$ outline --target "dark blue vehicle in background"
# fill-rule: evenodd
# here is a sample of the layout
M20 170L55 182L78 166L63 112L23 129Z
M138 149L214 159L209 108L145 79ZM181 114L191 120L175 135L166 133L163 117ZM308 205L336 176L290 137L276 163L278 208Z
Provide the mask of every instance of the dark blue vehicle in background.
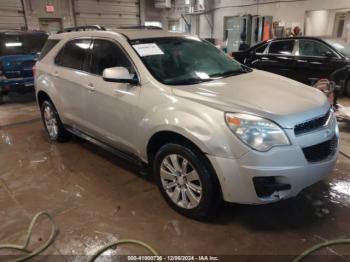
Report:
M40 52L48 37L47 33L39 31L25 32L19 31L21 32L0 32L0 97L10 92L30 92L34 90L33 72L32 69L38 59Z

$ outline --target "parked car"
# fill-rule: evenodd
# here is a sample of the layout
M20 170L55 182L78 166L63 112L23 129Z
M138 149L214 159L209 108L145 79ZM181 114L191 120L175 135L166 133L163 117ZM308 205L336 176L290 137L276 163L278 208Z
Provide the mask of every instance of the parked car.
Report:
M350 45L339 40L330 38L296 37L294 38L282 38L261 42L247 50L242 52L237 52L233 53L234 58L240 62L248 66L277 74L294 79L305 84L312 85L321 79L331 79L332 74L336 71L341 71L338 78L334 79L342 94L345 90L350 97L350 83L348 80L350 76L347 69L350 65Z
M156 30L123 29L114 31L93 30L82 32L67 32L50 36L44 48L50 51L36 64L35 73L36 94L44 125L50 140L61 142L66 140L69 133L75 134L114 152L127 159L150 167L160 190L169 205L182 214L196 218L201 218L214 215L222 201L251 204L265 204L295 196L303 189L331 174L337 158L339 132L335 116L326 98L320 91L283 77L243 66L209 43L193 36Z
M0 32L0 96L8 93L9 92L23 92L34 91L34 82L32 68L38 58L38 56L48 36L45 32Z

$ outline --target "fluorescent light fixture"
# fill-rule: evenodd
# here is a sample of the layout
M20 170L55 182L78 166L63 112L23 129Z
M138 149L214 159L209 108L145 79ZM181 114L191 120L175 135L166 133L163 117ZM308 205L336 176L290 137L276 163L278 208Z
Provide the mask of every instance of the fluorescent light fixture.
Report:
M20 42L9 42L4 44L6 45L4 46L9 47L18 47L24 45Z

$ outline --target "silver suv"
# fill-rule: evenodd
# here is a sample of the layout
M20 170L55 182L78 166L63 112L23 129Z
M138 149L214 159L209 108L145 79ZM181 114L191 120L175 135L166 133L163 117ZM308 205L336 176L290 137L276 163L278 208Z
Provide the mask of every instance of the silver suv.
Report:
M93 30L82 32L65 32L50 36L35 67L35 81L37 100L41 110L44 125L50 140L61 142L66 140L69 132L87 139L115 152L127 159L145 164L150 167L161 192L169 205L182 214L195 218L204 218L215 214L222 201L251 204L264 204L295 196L302 190L330 174L335 165L338 152L338 140L339 132L335 116L325 96L319 91L289 79L243 66L207 42L191 35L171 33L160 30L120 29L115 31Z

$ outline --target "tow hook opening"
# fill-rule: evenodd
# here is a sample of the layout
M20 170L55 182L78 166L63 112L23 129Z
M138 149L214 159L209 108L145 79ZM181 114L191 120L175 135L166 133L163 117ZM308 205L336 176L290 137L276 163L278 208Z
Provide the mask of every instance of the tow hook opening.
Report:
M290 184L278 183L280 182L276 181L276 177L254 177L253 180L254 185L257 196L262 198L271 196L274 192L288 190L292 189Z

